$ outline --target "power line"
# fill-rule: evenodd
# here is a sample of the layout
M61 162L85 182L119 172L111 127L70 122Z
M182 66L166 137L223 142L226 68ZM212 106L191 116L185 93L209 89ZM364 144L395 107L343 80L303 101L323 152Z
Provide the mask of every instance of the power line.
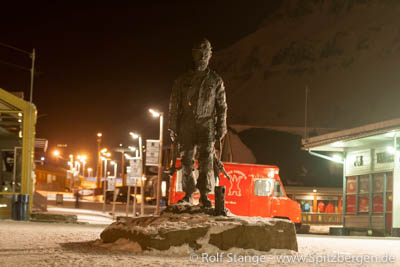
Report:
M8 45L4 43L1 43L0 41L0 46L6 47L7 48L12 49L16 51L18 51L22 53L26 54L30 56L32 55L32 53L18 48L14 47L10 45Z
M7 61L0 60L0 64L8 65L9 66L20 69L26 71L30 72L31 70L30 68L26 68L12 63L6 62Z

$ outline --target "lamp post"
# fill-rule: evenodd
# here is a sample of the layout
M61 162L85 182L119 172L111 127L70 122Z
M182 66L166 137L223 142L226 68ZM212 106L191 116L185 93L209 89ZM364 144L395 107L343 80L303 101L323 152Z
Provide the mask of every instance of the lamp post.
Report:
M87 170L88 174L88 177L92 177L93 173L93 169L89 167Z
M104 149L101 151L104 156L101 157L102 160L104 160L104 169L103 174L104 172L103 190L103 212L105 212L106 206L106 195L107 171L107 162L108 158L106 158L111 156L111 153L106 151L108 150L106 149Z
M141 166L143 171L143 156L142 141L142 137L139 135L132 132L128 133L135 139L138 139L139 143L139 148L140 149L136 150L136 156L138 156L138 152L141 162L142 166ZM134 190L134 197L135 195L133 206L133 216L136 217L136 204L137 186L137 182L136 182ZM144 201L142 197L141 206L141 214L143 217L144 213ZM144 186L143 188L143 184L141 181L141 195L143 198L143 192ZM128 147L133 151L134 151L133 147Z
M85 168L87 157L86 155L79 155L77 156L78 160L82 163L82 176L85 177Z
M124 174L125 172L124 164L125 166L125 160L124 162L125 157L124 156L125 152L122 148L121 153L121 173L122 185L125 186L126 186L126 178ZM124 147L122 146L124 145L120 144L120 148Z
M110 165L114 166L114 175L112 177L116 178L117 176L117 163L114 161L110 161Z
M96 173L96 187L99 188L101 187L101 172L102 167L101 160L101 149L102 133L100 132L98 133L97 134L97 143L98 157Z
M116 186L117 170L117 164L114 160L110 161L110 165L114 166L114 176L110 176L110 178L114 179L114 183ZM115 219L115 204L117 193L118 193L116 188L114 188L113 196L112 211L113 219Z
M154 109L149 109L149 111L153 116L154 117L159 117L160 119L160 129L159 142L160 140L159 149L159 153L158 172L157 187L157 191L156 202L157 200L155 214L158 215L160 214L160 207L161 191L162 171L162 157L163 137L163 112L159 112L152 110Z
M60 155L60 151L58 150L54 150L53 153L52 153L55 158L56 164L58 164L58 162Z
M71 153L69 156L70 159L69 163L71 176L70 181L70 190L72 191L73 184L74 174L73 158L73 156Z

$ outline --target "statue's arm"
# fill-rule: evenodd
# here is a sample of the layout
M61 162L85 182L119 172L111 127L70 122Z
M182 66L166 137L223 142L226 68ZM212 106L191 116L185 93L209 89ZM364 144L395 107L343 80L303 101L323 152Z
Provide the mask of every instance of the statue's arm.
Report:
M227 117L227 107L225 90L224 85L222 79L221 79L218 86L217 85L216 96L216 118L217 116L216 126L217 138L223 138L227 131L226 119Z

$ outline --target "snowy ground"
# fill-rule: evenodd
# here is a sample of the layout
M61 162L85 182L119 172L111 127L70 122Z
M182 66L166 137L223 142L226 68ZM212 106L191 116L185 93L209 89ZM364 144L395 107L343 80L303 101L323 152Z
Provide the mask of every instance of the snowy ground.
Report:
M237 251L224 252L224 254L210 255L198 253L193 253L187 248L180 248L166 253L154 252L145 254L133 252L132 245L122 239L119 247L123 247L124 251L115 250L115 246L105 245L96 240L105 226L97 225L87 225L23 222L17 222L9 220L0 220L0 266L139 266L244 266L276 266L279 261L285 261L281 265L290 266L400 266L400 239L394 238L337 237L308 235L298 235L299 253L292 253L278 250L268 253L247 252L246 258ZM378 265L376 261L396 261L390 264ZM297 261L289 264L288 260ZM299 263L304 260L309 263ZM282 254L286 256L278 258Z

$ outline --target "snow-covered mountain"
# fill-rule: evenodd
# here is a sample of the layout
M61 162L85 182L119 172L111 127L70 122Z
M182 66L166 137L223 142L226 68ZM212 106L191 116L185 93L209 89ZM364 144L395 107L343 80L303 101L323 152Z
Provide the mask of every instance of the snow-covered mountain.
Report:
M347 128L400 116L398 105L400 97L400 0L283 0L268 16L258 30L224 50L217 52L213 59L213 66L225 81L229 110L228 124L300 126L304 125L305 109L305 88L309 87L308 104L308 121L310 126L333 128Z

